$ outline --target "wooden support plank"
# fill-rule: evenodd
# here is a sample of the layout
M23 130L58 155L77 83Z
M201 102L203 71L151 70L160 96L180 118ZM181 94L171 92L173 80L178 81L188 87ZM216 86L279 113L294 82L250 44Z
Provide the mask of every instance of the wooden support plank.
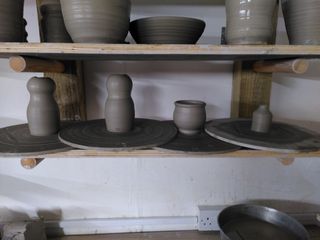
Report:
M269 105L270 101L272 81L272 74L268 73L257 73L253 71L253 66L254 62L247 61L245 62L235 62L234 67L233 90L233 95L231 111L231 117L251 118L253 113L257 108L261 104L265 105Z
M83 76L82 71L82 62L68 62L64 73L44 73L44 76L52 78L55 82L56 86L55 97L60 109L60 116L61 120L86 120L85 96L85 92ZM42 0L37 0L37 4L39 23L40 33L41 39L43 39L41 27L41 15L39 9Z
M309 61L305 59L295 59L291 60L277 60L261 61L255 62L253 66L253 70L258 73L287 73L302 74L306 72L308 70L309 66Z
M61 62L56 60L49 60L37 58L24 57L20 56L14 56L9 59L9 62L10 66L14 71L19 72L47 72L62 73L66 70L65 69L64 63Z

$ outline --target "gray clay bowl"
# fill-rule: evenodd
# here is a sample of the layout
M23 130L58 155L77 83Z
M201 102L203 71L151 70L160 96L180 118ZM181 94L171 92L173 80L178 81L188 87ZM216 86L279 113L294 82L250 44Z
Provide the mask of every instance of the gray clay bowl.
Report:
M204 21L197 19L184 17L166 16L161 16L157 17L152 17L140 19L131 22L130 27L130 32L135 41L139 44L196 44L199 39L203 33L206 25Z
M130 21L131 4L130 0L60 0L61 4L62 12L66 28L73 41L77 43L123 43L128 33Z

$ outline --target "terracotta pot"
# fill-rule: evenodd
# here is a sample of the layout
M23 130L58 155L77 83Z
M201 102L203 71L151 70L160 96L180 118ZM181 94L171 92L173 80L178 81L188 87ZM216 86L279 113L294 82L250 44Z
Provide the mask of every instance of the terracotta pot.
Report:
M61 4L64 21L67 29L74 42L85 43L123 43L128 33L130 21L130 16L131 4L130 0L61 0Z
M290 44L299 45L320 45L320 0L282 0L282 8L285 21Z
M202 131L206 120L206 111L205 109L206 103L202 102L203 101L185 100L181 100L183 101L179 101L175 102L175 108L173 118L175 124L179 130L179 132L180 132L186 135L194 135Z
M44 41L45 42L68 43L72 42L71 38L66 29L63 18L61 8L60 1L58 0L44 0L41 5L40 8L41 13L42 17L41 25L43 33Z
M108 78L107 85L108 97L106 101L105 108L105 117L107 129L109 132L120 133L124 133L128 132L133 129L135 114L134 103L131 97L132 85L132 81L128 75L113 74Z
M23 14L24 4L24 0L1 0L0 3L0 42L19 42L23 41L24 36L25 32L21 30L24 28Z
M226 28L226 40L227 44L269 44L273 43L274 34L275 30L274 23L274 19L277 14L278 7L277 6L278 0L253 0L255 1L247 0L226 0L227 27Z

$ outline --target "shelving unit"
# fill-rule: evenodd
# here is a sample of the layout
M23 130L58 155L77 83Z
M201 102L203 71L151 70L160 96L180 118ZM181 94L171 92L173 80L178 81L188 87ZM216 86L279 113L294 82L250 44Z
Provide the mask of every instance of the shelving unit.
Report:
M74 43L70 44L50 43L0 43L0 57L6 57L19 55L63 60L180 60L184 61L189 60L252 60L300 58L320 58L320 46L300 46L278 45L271 45L267 46L263 45L242 46L232 45L162 45L126 44L82 44Z
M262 158L277 158L281 159L288 158L313 158L320 157L320 151L315 152L303 153L292 153L288 154L264 151L252 150L242 150L229 153L221 154L204 154L206 155L187 153L177 153L163 152L156 150L138 150L130 152L111 152L105 151L83 150L71 150L71 151L45 155L36 156L32 156L29 158L80 158L95 157L118 158L134 157L139 158L201 158Z

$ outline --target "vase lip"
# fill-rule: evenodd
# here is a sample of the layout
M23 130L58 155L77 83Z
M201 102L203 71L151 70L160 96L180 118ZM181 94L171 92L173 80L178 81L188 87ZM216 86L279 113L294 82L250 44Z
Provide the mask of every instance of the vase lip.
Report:
M196 100L178 100L180 101L176 101L175 104L176 106L189 107L205 107L206 105L206 103L202 101Z

